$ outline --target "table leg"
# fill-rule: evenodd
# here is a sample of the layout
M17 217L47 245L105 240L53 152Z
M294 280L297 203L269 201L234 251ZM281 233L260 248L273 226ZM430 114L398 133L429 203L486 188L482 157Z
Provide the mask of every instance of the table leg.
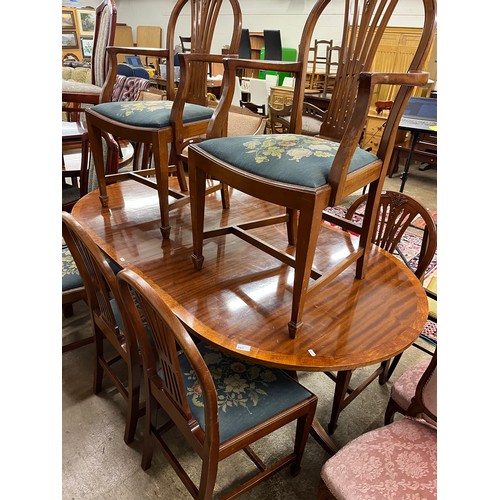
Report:
M412 138L411 145L405 165L404 170L401 175L401 185L399 190L402 194L407 179L413 153L417 143L419 135L419 131L412 131Z

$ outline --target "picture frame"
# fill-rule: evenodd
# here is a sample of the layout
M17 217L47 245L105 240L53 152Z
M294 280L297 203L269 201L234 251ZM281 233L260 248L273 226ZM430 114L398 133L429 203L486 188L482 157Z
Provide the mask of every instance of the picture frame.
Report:
M64 11L63 9L62 14L62 29L65 30L75 30L76 28L75 18L74 13L73 11Z
M93 37L80 37L81 45L82 55L84 59L86 58L90 59L92 56L93 47L94 39Z
M68 31L66 32L62 32L62 48L65 49L78 49L79 45L76 31Z
M96 18L96 14L94 9L78 9L77 12L80 31L80 34L84 36L94 36Z

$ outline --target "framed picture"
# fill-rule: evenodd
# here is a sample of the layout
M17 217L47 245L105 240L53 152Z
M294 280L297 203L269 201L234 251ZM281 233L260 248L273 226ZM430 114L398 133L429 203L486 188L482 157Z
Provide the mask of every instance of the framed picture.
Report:
M73 11L62 11L62 29L65 30L75 30L76 28L74 13Z
M82 37L80 38L81 42L81 47L83 58L91 58L92 56L93 45L94 41L93 37Z
M62 49L78 48L79 46L76 31L71 31L67 32L63 32L62 35Z
M87 9L78 9L77 11L78 15L79 25L81 35L87 35L94 36L96 16L95 10Z

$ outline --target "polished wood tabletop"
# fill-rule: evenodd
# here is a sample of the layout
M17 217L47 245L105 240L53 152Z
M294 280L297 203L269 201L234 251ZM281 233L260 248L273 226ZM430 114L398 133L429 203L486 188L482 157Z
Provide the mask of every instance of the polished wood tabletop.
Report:
M126 181L108 186L109 208L102 208L97 191L89 193L75 205L72 214L89 232L101 248L119 264L140 272L168 293L170 306L183 323L198 337L230 353L262 364L289 370L308 371L342 371L374 364L391 358L411 345L421 332L427 317L427 300L423 287L407 267L393 256L375 246L370 251L364 280L355 279L353 265L331 283L317 290L306 302L303 328L295 339L290 339L287 325L291 306L293 270L267 254L234 236L228 235L206 240L204 247L205 262L201 271L195 271L191 259L191 221L189 204L175 209L170 213L172 229L169 240L162 240L157 192L136 182ZM281 213L282 209L232 190L230 210L222 209L219 192L207 196L206 230L237 220L250 220ZM350 248L357 245L356 237L326 225L321 234L315 261L315 269L325 269ZM279 226L258 229L257 233L280 248L287 248L286 228Z

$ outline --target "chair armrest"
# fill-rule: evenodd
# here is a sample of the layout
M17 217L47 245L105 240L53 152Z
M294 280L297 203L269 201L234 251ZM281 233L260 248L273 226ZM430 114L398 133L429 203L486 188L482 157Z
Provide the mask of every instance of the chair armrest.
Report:
M109 64L109 69L103 88L100 99L101 103L106 102L110 103L114 84L117 74L118 67L117 54L124 54L150 56L167 59L167 95L169 98L173 98L174 89L173 76L173 57L170 56L170 51L167 49L140 47L132 47L110 46L106 48Z
M292 107L292 119L295 114L302 113L303 93L304 89L301 83L303 64L299 62L260 60L232 58L224 58L224 73L221 96L219 103L209 124L207 132L207 138L221 137L225 135L225 125L227 121L227 115L231 106L234 93L237 70L242 69L247 69L293 73L296 77L295 92L299 93L298 99L294 97L294 101L299 103L300 110ZM301 130L301 123L298 123L292 131Z

